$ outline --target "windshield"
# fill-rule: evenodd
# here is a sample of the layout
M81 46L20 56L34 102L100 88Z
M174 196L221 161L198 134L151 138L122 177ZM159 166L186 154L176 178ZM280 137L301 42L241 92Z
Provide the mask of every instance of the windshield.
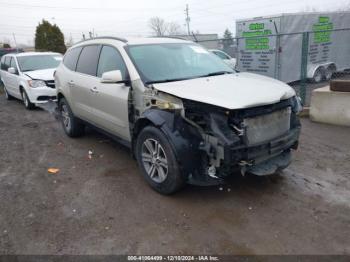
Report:
M195 44L171 43L173 44L162 44L142 45L128 46L127 49L130 56L140 74L142 79L146 84L166 82L189 79L207 76L210 76L229 73L233 73L233 70L216 56L200 46Z
M58 67L58 66L62 59L62 55L37 55L33 56L27 56L17 57L18 62L20 68L22 72L38 70L49 69Z

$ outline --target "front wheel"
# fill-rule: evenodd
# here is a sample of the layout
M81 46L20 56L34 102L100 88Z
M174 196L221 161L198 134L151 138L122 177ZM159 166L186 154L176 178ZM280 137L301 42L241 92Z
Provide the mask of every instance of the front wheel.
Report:
M148 126L142 130L137 139L136 148L136 157L143 176L151 187L158 192L166 195L174 193L183 187L185 183L185 180L180 171L180 169L176 159L174 151L167 138L162 131L152 126Z
M318 68L315 72L313 77L312 80L313 83L318 83L322 82L324 75L324 69L322 68Z
M80 120L75 117L72 111L67 102L63 97L59 102L59 111L60 113L62 126L66 134L71 137L78 137L83 135L85 130L85 129L84 125L80 122Z
M31 102L25 90L22 90L22 99L26 109L31 110L35 108L35 104L31 103Z

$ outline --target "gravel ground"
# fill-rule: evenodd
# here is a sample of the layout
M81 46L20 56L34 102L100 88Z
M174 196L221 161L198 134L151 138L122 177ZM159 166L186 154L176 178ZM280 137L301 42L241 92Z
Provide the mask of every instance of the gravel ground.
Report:
M19 101L5 101L4 95L0 95L0 254L250 254L350 254L350 128L339 127L313 123L304 118L299 152L295 152L293 164L282 173L271 177L235 176L229 184L222 187L187 187L182 191L170 197L160 195L150 189L140 175L136 163L126 148L91 130L81 139L71 139L66 137L59 124L52 115L40 109L28 112ZM59 168L58 174L48 174L48 168ZM90 149L93 153L92 158L87 157Z

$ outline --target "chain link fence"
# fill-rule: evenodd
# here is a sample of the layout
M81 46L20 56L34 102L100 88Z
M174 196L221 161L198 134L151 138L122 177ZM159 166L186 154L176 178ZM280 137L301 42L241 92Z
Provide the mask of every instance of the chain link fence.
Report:
M225 39L203 39L195 41L210 50L230 65L242 72L248 72L255 73L275 78L291 85L302 99L305 106L310 106L311 93L314 89L327 86L332 79L350 79L350 29L339 29L337 30L318 30L310 32L306 32L257 36L248 36Z

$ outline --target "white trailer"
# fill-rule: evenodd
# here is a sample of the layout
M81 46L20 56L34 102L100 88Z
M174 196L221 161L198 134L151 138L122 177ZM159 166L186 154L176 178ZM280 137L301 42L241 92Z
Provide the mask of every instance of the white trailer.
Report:
M333 73L337 71L343 71L350 68L350 12L332 12L328 13L309 13L283 14L274 16L240 20L236 21L236 31L238 50L237 69L241 71L248 71L272 77L288 83L301 79L303 37L303 33L308 32L307 51L307 78L317 82L330 79Z

